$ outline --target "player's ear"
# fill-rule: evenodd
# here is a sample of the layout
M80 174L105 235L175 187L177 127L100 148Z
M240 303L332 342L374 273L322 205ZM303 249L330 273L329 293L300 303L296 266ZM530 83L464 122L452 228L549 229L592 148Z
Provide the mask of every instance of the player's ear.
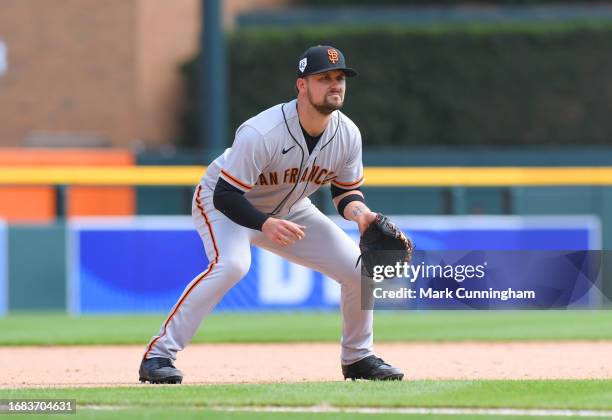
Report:
M296 90L298 94L301 91L305 90L305 84L306 86L305 78L297 78L296 83Z

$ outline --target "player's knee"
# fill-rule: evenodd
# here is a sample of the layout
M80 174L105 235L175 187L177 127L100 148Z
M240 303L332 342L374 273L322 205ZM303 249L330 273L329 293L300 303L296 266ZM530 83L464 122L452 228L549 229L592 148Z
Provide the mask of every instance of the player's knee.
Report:
M232 256L219 259L219 268L223 270L223 273L231 278L235 281L239 280L246 275L249 270L250 266L250 256Z
M330 277L342 285L359 287L361 283L361 274L360 267L355 268L353 267L347 267L343 270L339 270Z

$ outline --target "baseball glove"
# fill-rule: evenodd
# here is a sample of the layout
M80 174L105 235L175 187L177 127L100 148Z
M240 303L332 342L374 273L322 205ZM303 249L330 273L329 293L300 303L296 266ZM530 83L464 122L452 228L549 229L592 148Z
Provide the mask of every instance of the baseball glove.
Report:
M374 266L387 265L394 265L398 262L402 263L411 261L414 249L414 244L389 218L381 214L377 214L376 218L366 229L361 236L359 245L361 252L360 259L362 263L362 267L370 278L373 276Z

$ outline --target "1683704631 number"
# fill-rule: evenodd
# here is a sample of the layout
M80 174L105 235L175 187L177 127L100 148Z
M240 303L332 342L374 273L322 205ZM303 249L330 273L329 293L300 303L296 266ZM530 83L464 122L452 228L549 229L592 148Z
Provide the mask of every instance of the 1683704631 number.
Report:
M72 399L0 399L0 413L67 413L76 413L76 400Z

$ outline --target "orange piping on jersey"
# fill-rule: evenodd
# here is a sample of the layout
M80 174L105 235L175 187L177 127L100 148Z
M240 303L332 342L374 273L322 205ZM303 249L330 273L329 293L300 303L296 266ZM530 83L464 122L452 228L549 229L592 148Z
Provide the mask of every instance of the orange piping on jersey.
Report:
M336 181L332 181L332 183L342 187L353 187L357 186L363 182L364 178L364 176L363 175L360 179L355 182L351 183L343 183Z
M170 322L173 318L181 305L194 288L211 273L214 267L218 263L219 257L219 252L211 225L200 199L200 193L202 188L201 184L197 189L195 201L197 206L205 220L212 240L215 252L215 258L209 265L208 269L200 275L184 293L176 305L174 309L165 322L162 334L154 338L149 345L143 357L145 359L157 341L166 334L167 328Z
M232 181L237 184L241 187L245 189L249 190L253 188L254 187L241 181L226 171L225 170L221 170L221 174L225 175L231 181Z

